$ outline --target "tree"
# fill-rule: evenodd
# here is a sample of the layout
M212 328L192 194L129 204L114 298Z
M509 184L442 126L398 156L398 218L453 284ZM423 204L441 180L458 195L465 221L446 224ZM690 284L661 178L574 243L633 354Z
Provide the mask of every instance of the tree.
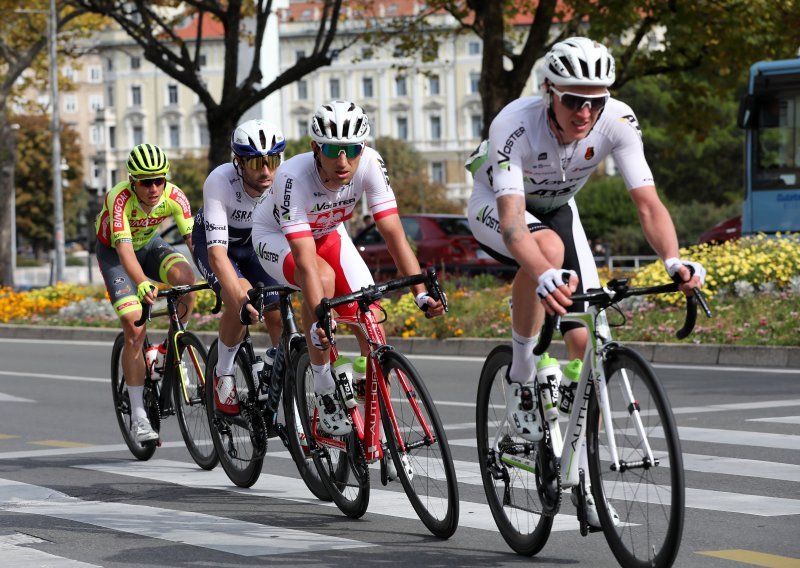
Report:
M11 239L9 214L14 193L13 176L16 164L15 133L12 124L10 113L16 95L34 83L43 84L43 72L47 65L40 56L47 43L47 15L48 3L41 0L31 0L23 4L13 0L0 0L0 86L0 272L0 283L13 286L12 257L17 251L12 251L10 245ZM58 9L57 30L79 29L83 11L61 5Z
M273 0L243 1L188 0L179 4L171 0L148 1L142 0L66 0L72 5L111 18L143 49L144 57L170 76L196 93L205 108L210 139L207 171L230 159L229 137L242 115L251 107L275 91L330 63L334 54L330 47L336 34L342 0L323 0L314 50L300 59L267 85L263 85L261 50L269 17L277 17L272 8ZM204 24L212 19L218 21L224 28L224 72L222 92L217 100L209 90L200 70L200 57L202 53ZM176 34L176 26L188 18L198 18L197 35L189 43ZM239 68L245 46L254 53L248 70L242 75ZM254 31L247 27L251 21L254 25Z
M27 240L33 247L36 255L53 247L54 230L53 226L52 167L49 153L41 150L52 147L52 135L49 116L17 116L13 119L21 126L17 134L16 203L18 236ZM68 166L62 175L64 206L65 234L67 241L85 235L87 223L93 225L95 219L87 219L81 215L85 210L88 194L83 187L82 155L77 132L70 125L64 125L61 135L62 156Z

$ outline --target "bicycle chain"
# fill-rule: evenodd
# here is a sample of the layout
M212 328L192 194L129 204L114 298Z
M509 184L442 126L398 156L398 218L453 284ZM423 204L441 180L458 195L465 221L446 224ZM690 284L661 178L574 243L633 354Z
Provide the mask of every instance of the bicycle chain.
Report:
M244 406L242 414L247 424L253 446L253 459L263 458L266 454L268 445L268 436L267 427L262 414L259 408L249 400L243 403Z
M536 474L537 488L542 504L542 516L554 517L560 510L562 499L560 464L552 451L552 442L549 428L545 426L543 439L537 443L536 454L536 461L538 465Z

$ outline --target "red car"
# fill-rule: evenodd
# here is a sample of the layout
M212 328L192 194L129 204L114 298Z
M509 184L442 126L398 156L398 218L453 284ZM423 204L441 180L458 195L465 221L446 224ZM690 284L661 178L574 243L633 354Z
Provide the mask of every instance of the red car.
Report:
M721 222L715 225L700 235L698 242L701 244L712 242L721 243L729 240L736 239L741 237L742 224L741 214Z
M489 272L500 276L513 275L515 269L498 262L482 250L470 230L466 216L447 214L408 214L399 216L407 236L413 242L420 265L424 267L433 266L443 271L470 275ZM377 279L393 277L396 273L395 265L383 239L374 224L359 233L353 240L362 257Z

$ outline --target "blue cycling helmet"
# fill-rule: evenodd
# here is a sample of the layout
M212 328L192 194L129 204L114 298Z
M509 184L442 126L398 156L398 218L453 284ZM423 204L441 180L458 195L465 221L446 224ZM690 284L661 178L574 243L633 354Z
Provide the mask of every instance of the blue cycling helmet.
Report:
M256 156L279 155L285 151L286 142L283 134L277 126L259 119L254 119L243 123L234 130L231 137L231 150L235 155L243 158Z

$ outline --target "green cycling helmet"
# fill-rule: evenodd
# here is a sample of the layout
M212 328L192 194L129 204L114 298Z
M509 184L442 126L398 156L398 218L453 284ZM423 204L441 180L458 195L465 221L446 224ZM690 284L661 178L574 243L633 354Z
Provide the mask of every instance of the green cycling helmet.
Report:
M169 172L170 166L168 159L162 150L156 145L146 143L138 145L132 149L128 157L127 164L127 169L130 175L137 179L145 179L163 177Z

